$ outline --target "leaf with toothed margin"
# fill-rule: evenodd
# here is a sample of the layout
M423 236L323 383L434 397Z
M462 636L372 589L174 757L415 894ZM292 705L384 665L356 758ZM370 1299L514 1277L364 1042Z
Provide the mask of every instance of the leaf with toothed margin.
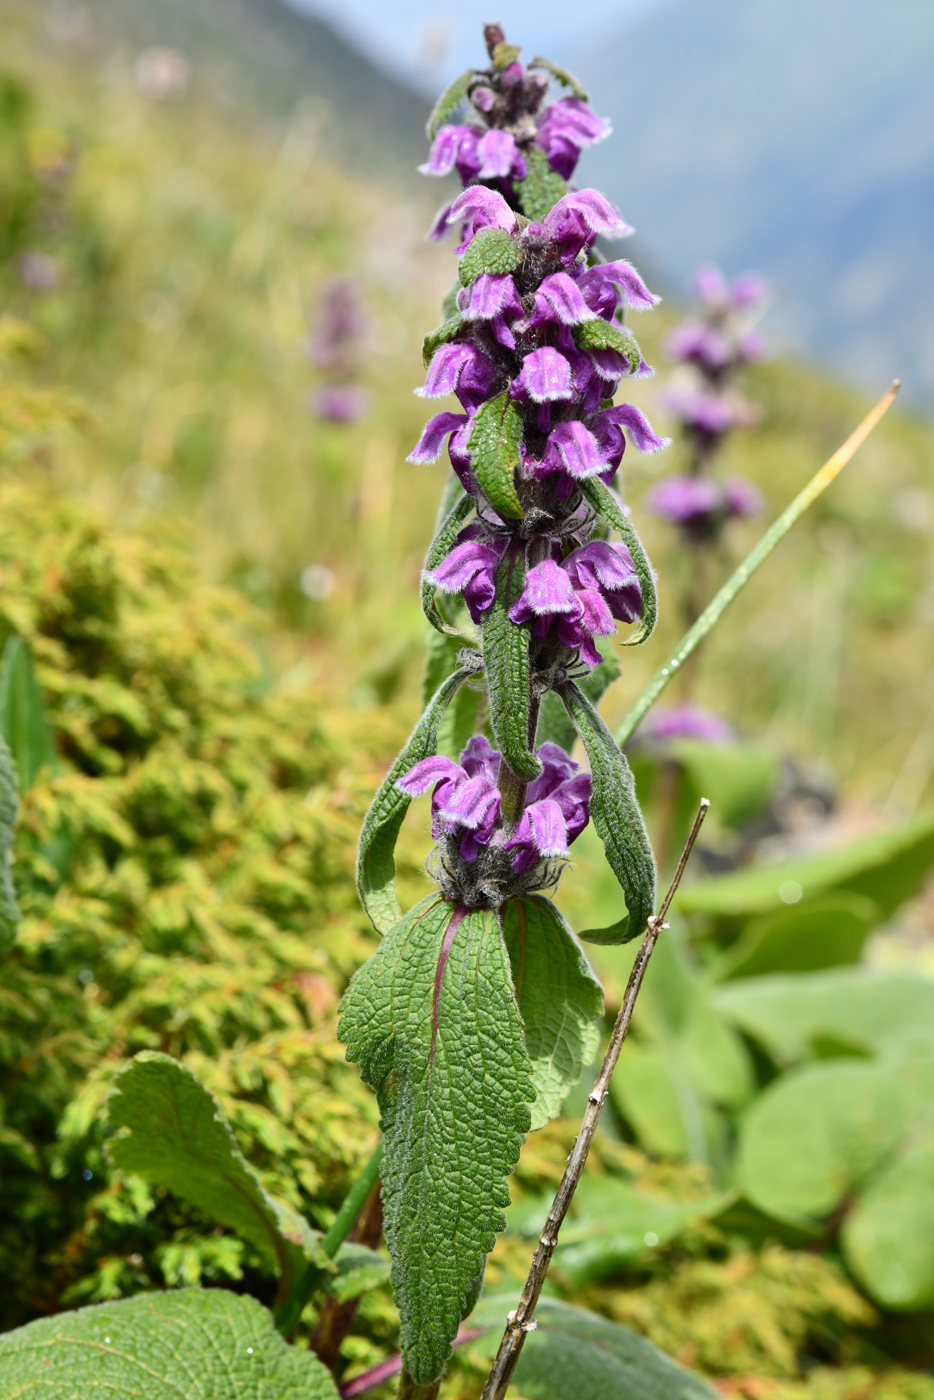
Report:
M520 411L505 391L482 406L474 419L468 444L471 469L479 486L500 515L510 519L521 519L525 516L516 491L515 472L520 465L523 433Z
M438 98L426 124L426 135L432 142L442 127L455 112L465 98L469 84L474 75L474 70L468 69L452 82Z
M526 178L514 182L521 209L529 219L541 222L554 205L568 192L568 186L561 176L551 169L544 151L537 146L533 145L523 151L528 171Z
M455 310L454 314L450 315L437 327L423 339L422 354L424 368L428 368L435 353L440 346L453 340L465 324L465 319L462 312Z
M458 276L462 287L468 287L482 274L502 274L514 271L522 261L523 254L519 246L504 229L486 228L475 234L461 258L458 269Z
M401 1350L409 1372L418 1384L428 1384L441 1375L460 1322L476 1301L476 1282L497 1234L505 1225L504 1207L509 1201L507 1181L529 1127L533 1085L508 958L496 915L490 910L464 910L435 894L420 903L386 935L375 955L355 974L342 1003L339 1030L350 1060L359 1062L362 1077L378 1094L384 1143L382 1172L386 1235L392 1262L392 1286L401 1321Z
M631 375L636 375L642 363L641 350L633 337L614 323L609 323L598 317L581 323L572 327L572 332L579 349L585 351L615 350L629 361Z
M561 695L582 740L590 765L593 782L593 792L590 806L591 820L603 844L608 861L623 891L627 914L611 927L581 931L580 938L594 943L613 945L628 942L642 934L654 910L655 892L655 864L629 765L597 711L578 686L571 682L561 688Z
M513 546L508 551L497 572L495 580L496 597L482 620L483 650L490 705L490 724L495 744L512 770L521 778L531 781L542 772L542 763L529 748L530 692L529 630L524 626L518 626L509 619L509 609L522 592L525 576L525 556L522 547Z
M642 616L634 632L623 641L623 645L639 645L651 636L656 625L658 606L655 574L638 534L608 487L597 478L591 478L578 483L586 499L601 518L620 535L632 558L635 571L640 583L642 592Z
M108 1142L107 1153L115 1168L140 1175L154 1185L168 1189L250 1242L279 1274L286 1297L296 1276L304 1271L308 1254L323 1268L330 1263L317 1245L319 1237L302 1217L269 1196L240 1151L231 1128L217 1101L191 1070L163 1052L142 1051L117 1074L106 1108L110 1127L119 1131Z
M78 1396L143 1397L147 1400L300 1400L338 1400L337 1384L315 1354L289 1345L276 1330L271 1314L254 1299L223 1288L184 1288L167 1292L147 1291L132 1297L42 1318L0 1336L0 1391L7 1400L60 1400Z
M570 90L573 96L586 103L590 101L590 95L577 78L566 69L540 56L535 56L528 66L532 69L539 69L547 72L564 87Z
M439 613L436 606L437 587L426 578L426 574L440 565L452 550L457 536L474 505L473 499L464 492L447 514L430 545L424 563L421 582L421 601L424 614L429 623L438 631L447 633L452 630Z
M577 739L577 731L557 691L550 691L543 697L536 741L536 748L545 742L555 743L570 754ZM577 683L583 692L594 705L598 704L604 693L621 675L621 667L616 654L610 651L597 665L589 670Z
M356 876L358 895L365 910L377 931L386 934L403 915L396 891L394 851L400 828L411 799L396 787L397 780L423 759L436 754L439 726L445 709L458 688L472 672L466 668L459 668L441 684L429 703L406 744L388 772L376 794L364 820L358 848Z
M532 1065L532 1079L535 1090L531 1124L533 1131L560 1114L565 1095L577 1084L584 1068L592 1062L599 1042L598 1018L603 1014L603 990L573 932L553 903L537 896L508 900L501 912L504 939L510 957L516 994L525 1029L525 1043Z

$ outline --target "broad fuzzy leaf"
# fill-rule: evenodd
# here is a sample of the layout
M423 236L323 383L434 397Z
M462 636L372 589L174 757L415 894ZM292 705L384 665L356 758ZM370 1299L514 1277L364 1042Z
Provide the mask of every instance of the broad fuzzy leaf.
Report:
M614 323L605 321L600 317L580 323L573 327L573 335L580 350L615 350L627 358L629 362L631 374L636 374L642 362L641 351L633 336Z
M12 849L18 805L18 798L16 766L6 742L0 735L0 952L11 945L15 938L19 915L12 875Z
M541 222L554 205L568 192L568 186L561 176L551 170L545 152L535 145L530 145L524 152L528 172L527 177L514 183L522 211L529 219Z
M449 316L434 330L424 337L422 351L423 364L427 370L436 351L440 346L453 340L465 323L463 313L457 310Z
M577 739L577 731L557 692L549 691L542 700L536 743L554 742L570 754ZM597 705L605 692L621 675L620 663L615 653L611 652L576 683L593 704Z
M396 759L377 792L364 820L358 848L356 879L359 897L375 928L381 933L387 933L402 916L395 885L394 849L400 828L411 799L396 787L397 780L423 759L436 753L439 726L445 710L458 688L471 673L469 669L460 668L442 683L427 706L405 746Z
M542 763L530 749L529 633L526 627L514 624L508 617L509 609L522 591L525 574L524 552L517 548L508 551L496 575L496 598L483 620L483 650L490 705L490 724L496 745L514 772L523 778L531 780L542 771Z
M624 640L623 645L637 645L648 639L655 629L658 607L655 573L647 556L639 536L608 487L596 477L579 482L583 494L600 517L619 534L630 553L635 571L640 583L642 592L642 615L636 630Z
M108 1153L115 1166L172 1191L251 1242L284 1279L287 1287L294 1270L302 1271L306 1247L313 1252L316 1238L304 1218L269 1197L240 1151L229 1124L216 1100L191 1071L165 1053L143 1050L117 1075L107 1107L111 1127L124 1130L108 1142Z
M586 103L590 101L590 94L576 77L568 70L541 56L535 56L528 67L546 71L564 87L570 90L573 96Z
M640 1335L599 1315L543 1296L536 1307L537 1328L527 1336L515 1373L515 1388L531 1400L717 1400L717 1393L700 1377L688 1371ZM490 1327L490 1335L474 1344L478 1352L495 1350L508 1312L516 1306L515 1294L485 1297L471 1318L471 1325Z
M10 635L6 641L0 666L0 736L4 737L16 763L21 793L32 789L40 770L46 768L56 772L59 765L52 731L48 720L41 690L35 677L28 645L20 636Z
M532 1112L533 1130L560 1114L564 1098L578 1082L584 1068L592 1062L598 1046L599 1032L597 1022L603 1011L603 991L571 929L553 903L539 897L508 900L502 911L503 936L510 958L515 989L525 1029L525 1045L531 1061L535 1100Z
M421 584L421 599L423 611L427 620L437 630L444 633L452 631L439 614L435 602L437 591L434 585L425 578L425 574L439 565L451 551L455 540L474 505L471 497L464 492L455 502L438 529L426 555Z
M331 1375L313 1353L288 1346L274 1328L271 1314L254 1299L222 1289L192 1289L164 1293L146 1292L131 1298L44 1318L0 1336L0 1367L3 1394L37 1400L54 1400L94 1394L162 1400L323 1400L337 1400L338 1392Z
M515 472L521 462L522 423L518 408L505 392L483 405L475 418L468 443L472 470L480 487L501 516L512 519L523 519L523 511L516 491Z
M430 141L434 140L441 128L455 112L465 98L468 86L475 70L468 69L452 82L438 98L426 125L426 133Z
M604 847L608 861L623 891L628 914L616 924L604 929L586 930L580 934L581 939L604 944L625 943L642 934L653 911L655 896L655 867L652 852L628 763L597 711L577 685L570 683L560 691L587 753L593 780L591 819Z
M458 268L458 277L463 288L469 286L482 274L502 274L514 271L521 264L523 255L519 246L504 229L486 227L475 235L462 256Z
M510 1201L506 1181L530 1124L529 1106L534 1092L506 949L494 912L458 909L434 894L403 917L353 979L343 1001L339 1035L348 1043L347 1058L359 1062L363 1079L378 1093L384 1136L383 1195L394 1295L401 1315L401 1347L407 1368L418 1383L427 1384L441 1373L459 1324L473 1301L485 1257L505 1223L503 1208Z

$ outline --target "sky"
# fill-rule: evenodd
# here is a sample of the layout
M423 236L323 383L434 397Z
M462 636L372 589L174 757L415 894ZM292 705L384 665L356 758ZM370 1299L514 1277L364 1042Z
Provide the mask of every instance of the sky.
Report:
M436 0L352 0L288 0L292 4L324 19L384 68L432 96L441 85L469 67L484 64L481 25L493 19L503 24L508 37L522 43L526 60L540 52L560 63L572 62L572 52L589 48L603 24L614 34L624 22L671 0L576 0L572 6L565 0L475 0L440 3Z

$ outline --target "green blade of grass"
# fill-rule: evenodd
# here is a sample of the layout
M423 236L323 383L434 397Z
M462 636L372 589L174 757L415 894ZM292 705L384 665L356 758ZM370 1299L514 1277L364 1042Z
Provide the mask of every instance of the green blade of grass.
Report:
M623 748L661 693L711 630L751 577L797 521L830 484L849 461L890 407L900 386L897 379L889 391L876 405L847 440L820 469L773 524L720 590L657 672L629 712L615 736L616 743Z

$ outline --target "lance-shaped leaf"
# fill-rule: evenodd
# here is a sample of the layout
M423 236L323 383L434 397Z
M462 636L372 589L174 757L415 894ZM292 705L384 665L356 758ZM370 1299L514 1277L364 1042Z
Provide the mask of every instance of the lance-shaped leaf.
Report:
M533 69L538 69L546 71L563 86L571 91L573 96L586 103L591 99L588 91L572 73L566 69L541 56L535 56L528 66Z
M107 1107L110 1126L123 1131L109 1141L108 1153L115 1166L174 1192L251 1243L281 1276L283 1294L288 1292L294 1274L303 1270L307 1252L315 1253L317 1237L303 1218L268 1195L240 1151L228 1122L215 1098L189 1069L162 1052L142 1051L117 1075Z
M513 519L523 519L523 511L516 491L515 472L521 462L522 422L517 406L505 392L484 404L476 416L468 443L472 470L480 487L501 516Z
M3 1396L35 1400L59 1400L77 1396L139 1397L148 1400L280 1400L339 1400L334 1380L314 1353L289 1346L275 1330L271 1314L252 1298L219 1288L187 1288L166 1292L144 1292L134 1297L46 1317L0 1336L0 1370Z
M523 254L519 246L504 229L486 228L475 234L461 258L458 268L458 276L462 287L468 287L483 273L497 275L514 271L522 261Z
M508 550L498 570L495 581L496 595L483 620L483 650L490 706L490 724L496 745L513 771L523 779L531 780L542 772L542 763L530 749L529 631L523 626L518 626L509 619L509 610L522 591L525 575L524 551L519 547Z
M19 915L12 875L12 849L18 805L17 776L15 763L4 739L0 735L0 952L5 951L15 939Z
M524 155L528 172L525 178L514 183L523 213L530 219L541 222L554 205L568 192L568 186L561 176L551 169L544 151L534 145L526 148Z
M537 747L546 742L554 742L570 754L577 738L577 731L557 691L550 691L544 696L541 706L536 742ZM621 675L621 668L616 652L609 652L602 660L577 681L580 688L593 704L597 705L605 692Z
M584 351L614 350L628 359L631 374L637 374L642 362L641 351L634 337L614 323L609 323L598 317L581 323L573 327L573 334L578 347Z
M603 1010L603 992L571 928L552 902L535 896L509 900L502 910L503 935L510 958L516 994L525 1029L525 1043L532 1065L532 1079L535 1092L531 1126L534 1130L560 1114L564 1098L578 1082L584 1067L591 1063L597 1050L599 1031L596 1023Z
M28 645L20 636L10 635L6 641L0 666L0 734L6 740L17 766L20 791L25 792L33 787L40 771L45 768L55 773L59 766L52 730L48 720L44 700L33 669Z
M471 673L470 668L459 668L439 686L405 745L381 784L365 817L358 846L356 880L359 898L377 931L386 934L403 915L396 891L394 853L396 840L411 799L396 787L397 780L423 759L437 753L438 729L444 712L456 690Z
M417 906L386 935L375 955L356 974L343 1000L339 1034L348 1043L347 1058L359 1062L363 1079L378 1092L384 1137L383 1196L394 1295L401 1317L401 1348L407 1369L419 1384L428 1384L441 1373L460 1322L473 1303L484 1260L505 1220L502 1208L510 1202L506 1179L518 1157L523 1135L529 1128L533 1088L508 958L497 919L491 910L464 910L434 894Z
M623 891L627 915L611 927L582 931L580 938L596 943L615 944L627 942L643 933L653 912L655 896L655 864L629 765L597 711L577 685L569 683L560 691L586 750L592 774L591 820L603 844L608 861Z
M642 615L636 630L624 640L623 645L637 645L648 639L655 629L658 606L655 574L637 532L621 508L612 491L600 479L592 478L578 483L586 499L602 519L619 534L630 553L635 571L640 583L642 592Z
M454 113L465 98L468 86L474 74L474 70L468 69L451 83L438 98L426 124L426 132L428 139L433 141L442 127Z
M466 321L462 312L457 310L449 316L437 327L424 338L422 350L423 364L427 369L437 349L443 344L448 343L454 339Z
M455 540L474 504L473 499L463 492L442 521L428 550L425 560L421 584L421 603L426 618L437 631L447 632L451 630L439 613L436 604L437 589L424 575L440 565L452 550Z

